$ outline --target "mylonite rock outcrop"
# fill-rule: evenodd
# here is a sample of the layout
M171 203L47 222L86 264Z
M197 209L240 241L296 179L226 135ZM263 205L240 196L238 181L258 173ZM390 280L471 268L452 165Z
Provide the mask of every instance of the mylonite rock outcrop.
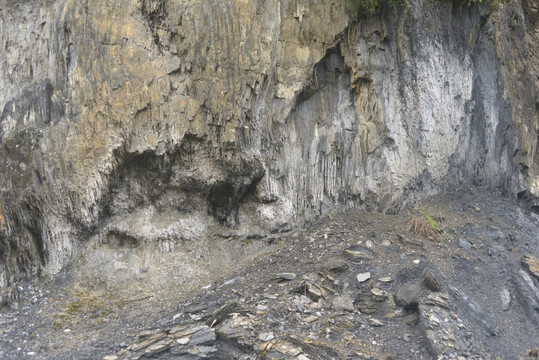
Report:
M497 189L537 211L539 194L538 6L532 1L514 1L469 6L450 1L410 0L407 7L384 7L380 13L353 20L346 11L346 0L210 0L206 1L154 0L86 1L60 0L0 1L0 280L4 301L10 296L9 285L22 278L58 272L66 260L80 251L88 241L125 243L156 242L168 244L208 236L225 227L242 231L280 231L317 215L359 207L392 213L413 200L467 183Z

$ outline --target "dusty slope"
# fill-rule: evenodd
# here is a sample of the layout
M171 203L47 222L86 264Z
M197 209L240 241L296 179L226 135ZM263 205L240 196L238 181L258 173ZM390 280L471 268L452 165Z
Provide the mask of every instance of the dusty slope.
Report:
M484 192L474 196L467 188L450 195L433 198L397 215L357 212L335 216L313 223L307 228L260 239L243 239L243 246L234 249L245 256L227 258L226 252L209 250L198 259L192 255L183 266L192 270L218 263L221 271L181 273L164 261L161 270L169 273L151 286L137 280L116 291L85 287L84 277L72 267L48 283L37 283L22 290L18 310L4 311L0 317L0 357L4 359L100 359L107 355L134 358L143 353L162 359L197 359L195 353L215 359L297 358L302 359L430 359L445 352L441 358L506 359L527 358L539 345L539 279L523 266L522 257L529 254L539 257L539 216L524 212L511 202ZM405 231L410 220L426 212L441 217L442 238L434 242ZM228 304L218 321L205 322L214 311ZM292 273L296 275L292 280L277 281L278 273ZM370 272L370 279L360 283L356 275Z

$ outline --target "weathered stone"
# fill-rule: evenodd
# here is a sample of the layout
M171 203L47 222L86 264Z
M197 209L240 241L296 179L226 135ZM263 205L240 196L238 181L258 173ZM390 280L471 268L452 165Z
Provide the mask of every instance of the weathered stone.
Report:
M339 274L344 272L348 269L348 265L344 259L340 258L330 258L323 263L322 267L322 271L327 272L325 273Z
M374 318L370 318L368 319L368 323L370 326L377 327L383 326L386 324L382 321Z
M505 311L509 309L510 304L511 300L511 296L508 289L504 287L500 293L500 298L502 306L502 309Z
M274 335L273 332L264 332L258 335L259 339L264 342L267 342L274 339Z
M370 279L371 275L370 272L365 272L367 273L361 273L357 274L356 278L359 283L363 283Z
M425 248L425 244L422 242L418 240L412 239L402 234L397 234L397 237L401 243L401 244L406 245L412 246L418 248Z
M277 276L278 279L286 280L290 281L295 279L296 278L296 274L292 273L281 273L277 274Z
M513 281L516 286L517 294L516 298L521 302L528 317L534 321L539 324L539 315L537 311L539 308L539 290L536 286L532 278L524 270L520 270L513 275Z
M396 304L402 307L407 308L417 308L420 296L421 298L423 288L422 288L421 284L413 283L406 283L399 288L395 296L395 300Z
M208 320L206 320L206 325L211 326L209 327L214 327L222 322L228 315L230 313L235 310L238 306L239 305L235 302L231 302L218 309L210 316Z
M307 323L311 323L319 319L319 316L314 315L310 315L312 316L309 316L303 319L304 322Z
M388 319L394 317L397 313L396 305L391 294L383 290L376 288L371 289L366 289L359 293L354 302L354 303L361 313L367 314L371 314Z
M333 299L332 304L332 308L336 311L346 311L353 312L355 308L353 304L353 300L349 295L345 294L346 295L337 296Z
M350 259L353 260L359 260L363 259L365 260L369 260L374 258L374 253L370 250L366 248L364 248L360 246L354 246L344 250L344 255Z
M530 273L532 275L539 279L539 259L531 254L527 254L522 257L522 264Z
M426 269L425 269L422 274L424 281L425 284L428 289L435 292L440 290L440 282L437 278L430 270Z

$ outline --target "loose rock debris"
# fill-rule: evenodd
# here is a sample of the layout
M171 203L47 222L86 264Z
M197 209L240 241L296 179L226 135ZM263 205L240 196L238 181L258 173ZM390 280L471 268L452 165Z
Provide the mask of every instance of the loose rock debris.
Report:
M518 217L519 226L505 216L509 204L504 200L493 201L486 196L482 208L494 210L469 213L462 210L461 198L448 198L433 202L444 204L444 241L436 242L409 234L402 238L409 214L391 215L364 213L337 215L314 224L290 236L283 234L274 251L245 267L204 284L194 293L155 293L150 296L133 296L146 300L113 302L111 297L91 300L66 296L64 300L50 296L52 288L22 291L19 309L0 313L0 358L69 359L76 353L79 358L106 359L302 359L532 359L539 344L538 281L533 272L533 256L539 252L536 236L539 225L539 218L511 207ZM470 248L460 246L464 237L475 245ZM58 325L47 327L52 318ZM102 308L91 309L92 304Z

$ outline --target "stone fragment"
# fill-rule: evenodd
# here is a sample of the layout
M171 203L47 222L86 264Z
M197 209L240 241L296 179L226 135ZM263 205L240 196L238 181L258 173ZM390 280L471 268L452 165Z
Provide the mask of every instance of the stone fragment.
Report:
M333 299L332 306L335 311L346 311L353 312L355 308L353 304L353 300L348 294L344 294L346 295L337 296Z
M371 326L376 327L380 327L385 325L386 324L382 321L374 318L369 318L368 320L368 324Z
M509 292L507 288L503 288L500 294L500 297L502 305L502 309L506 312L509 308L511 297Z
M191 335L190 343L193 345L207 345L212 344L215 340L215 333L211 328L207 327L203 327Z
M344 255L348 258L352 260L370 260L374 258L374 253L373 251L363 247L356 245L344 250Z
M535 285L533 280L525 270L520 270L513 275L513 282L515 283L517 292L514 298L518 298L524 307L524 309L529 317L533 319L539 324L539 312L536 310L539 309L539 289Z
M108 355L104 357L103 360L117 360L118 358L118 356L114 355Z
M436 315L432 314L431 313L428 319L431 326L438 326L440 325L440 321Z
M396 305L391 294L383 290L376 288L372 289L366 289L360 293L359 293L354 302L354 305L359 309L361 313L377 315L378 317L382 317L386 319L394 317L397 313Z
M279 353L283 355L292 356L297 356L303 352L302 348L293 345L288 342L284 341L280 341L275 344L271 350L269 354L271 356L274 352Z
M523 256L521 261L523 266L530 272L530 274L534 276L539 279L539 259L531 254L527 254Z
M391 282L392 280L392 278L390 277L381 277L383 278L379 278L378 281L385 283Z
M254 320L249 317L237 314L238 315L234 314L233 316L226 319L218 328L217 332L220 337L223 337L236 342L242 344L253 346L257 338L254 333L253 327L254 325Z
M170 348L173 341L174 340L168 339L164 339L160 341L147 347L144 351L145 356L150 357L157 354L162 352Z
M442 293L432 293L428 294L427 298L424 302L429 305L435 306L448 309L449 307L447 301L450 297L446 294ZM453 313L449 314L453 317L457 315Z
M344 272L348 269L348 265L344 259L340 258L331 258L327 260L326 260L322 266L322 271L327 272L325 273L339 274Z
M372 288L370 291L371 293L374 297L375 301L377 301L381 302L390 297L390 294L387 292L378 288Z
M319 319L319 317L315 315L310 315L312 316L309 316L303 319L303 321L307 323L311 323Z
M156 330L147 330L143 331L138 334L137 335L138 338L141 339L149 337L158 333L162 331L159 329Z
M363 273L359 273L356 277L359 283L361 283L365 282L370 279L371 275L371 273L370 272L367 272Z
M306 284L307 292L309 296L312 300L317 301L322 297L326 295L326 291L321 287L315 284L307 282Z
M440 290L440 283L431 271L427 269L425 269L422 274L424 281L425 284L428 289L434 292L436 292Z
M230 302L214 312L206 322L206 325L213 327L217 325L223 321L228 315L230 313L237 308L238 304L235 302Z
M189 343L190 339L189 337L183 337L178 339L177 338L176 342L181 345L185 345L185 344Z
M459 238L458 241L459 246L463 249L466 250L470 250L472 248L472 244L466 240L461 238Z
M278 279L290 281L295 279L296 278L296 274L294 273L280 273L276 275Z
M396 304L404 308L409 309L413 309L417 308L419 299L422 293L422 289L423 289L421 285L416 283L406 283L399 288L395 296L395 300Z
M256 304L256 309L259 311L264 311L268 310L268 306L267 305L259 304L257 306Z
M402 245L406 245L415 247L420 248L425 248L425 244L420 241L408 238L408 237L402 234L397 234L397 237L399 241L400 241Z
M264 332L260 334L259 335L259 339L264 342L266 342L270 341L274 339L274 335L273 332Z

